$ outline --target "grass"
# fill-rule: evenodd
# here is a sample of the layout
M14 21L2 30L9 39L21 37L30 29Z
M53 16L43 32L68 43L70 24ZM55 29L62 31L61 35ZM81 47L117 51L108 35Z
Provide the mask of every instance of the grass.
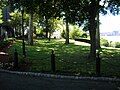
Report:
M54 50L55 52L56 64L56 68L57 72L55 73L64 74L74 75L89 76L94 76L95 74L95 61L91 60L90 61L88 57L89 53L89 46L79 45L75 45L74 43L70 43L69 45L64 44L64 42L63 41L55 40L51 40L50 42L46 40L35 40L35 45L33 46L26 45L27 58L31 61L32 61L32 66L31 66L29 71L38 72L51 72L51 51ZM101 70L102 76L119 77L120 77L120 62L119 58L120 54L120 50L112 49L108 49L104 48L102 49L101 58L102 56L101 65ZM22 41L17 40L10 49L9 52L13 54L15 48L16 48L19 54L19 60L21 59L22 55Z

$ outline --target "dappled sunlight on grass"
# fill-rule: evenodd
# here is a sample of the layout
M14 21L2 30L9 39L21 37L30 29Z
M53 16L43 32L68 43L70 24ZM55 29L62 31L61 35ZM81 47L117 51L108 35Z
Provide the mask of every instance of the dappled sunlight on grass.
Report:
M115 49L111 48L113 49L109 48L103 48L101 56L102 58L101 66L102 70L101 68L103 74L106 75L111 76L115 76L113 77L117 76L120 76L120 49Z
M51 51L54 50L55 52L56 63L56 67L57 73L67 73L77 75L81 75L88 76L95 75L95 66L96 62L91 60L90 61L88 57L89 53L89 46L83 45L75 45L73 42L69 44L68 45L64 44L64 41L56 40L52 40L50 41L42 39L44 40L39 39L41 40L35 40L35 44L32 46L26 44L26 48L27 56L32 62L31 70L30 71L40 72L43 71L43 72L48 71L50 72L51 68ZM106 76L108 75L112 76L116 76L120 77L120 66L119 68L120 62L119 58L120 56L120 50L112 49L110 49L102 48L101 53L101 59L102 57L101 64L101 68L102 74ZM19 56L22 56L22 41L16 41L10 49L10 53L12 53L14 52L14 48L16 48L19 54Z

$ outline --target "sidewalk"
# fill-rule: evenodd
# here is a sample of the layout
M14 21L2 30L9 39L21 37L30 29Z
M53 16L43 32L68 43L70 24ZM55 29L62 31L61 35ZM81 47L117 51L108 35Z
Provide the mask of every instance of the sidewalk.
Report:
M120 82L104 81L97 80L99 81L91 80L82 80L66 79L61 79L49 78L41 77L43 76L38 77L27 75L20 75L4 72L0 72L0 90L120 90Z

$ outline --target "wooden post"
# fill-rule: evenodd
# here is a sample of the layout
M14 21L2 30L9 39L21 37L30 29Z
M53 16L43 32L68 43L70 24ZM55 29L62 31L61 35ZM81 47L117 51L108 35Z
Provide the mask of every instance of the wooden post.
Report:
M96 75L99 76L100 76L100 60L101 60L99 52L97 53L96 62Z
M52 49L51 58L51 69L53 73L56 71L55 68L55 55L53 50Z

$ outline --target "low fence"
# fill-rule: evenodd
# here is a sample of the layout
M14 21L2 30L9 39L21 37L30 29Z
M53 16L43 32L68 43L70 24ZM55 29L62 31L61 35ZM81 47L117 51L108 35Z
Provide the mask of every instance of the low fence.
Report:
M74 65L72 66L69 66L69 62L66 62L62 63L62 61L58 60L59 56L55 55L54 49L53 51L52 49L50 57L51 59L49 65L50 63L50 68L49 66L50 69L49 70L53 73L55 73L61 70L60 69L61 67L63 71L60 72L64 73L67 72L65 73L69 73L73 70L69 71L66 71L72 69L73 66L74 69ZM19 57L16 49L15 48L13 62L13 66L14 70L19 70L19 65L20 67L19 62L18 58L19 60L18 56ZM101 75L100 68L100 60L101 60L98 52L96 59L96 70L94 67L94 71L96 71L96 75L99 76ZM42 66L42 70L46 71L44 70L48 71L47 70L45 66L45 64L46 63L42 64L41 68ZM78 64L76 63L78 62L75 63L74 61L73 64ZM86 67L90 67L88 66L86 65ZM89 70L88 71L89 73Z
M74 75L72 74L76 75L93 76L106 76L110 74L111 73L107 74L109 73L106 74L107 70L106 72L103 67L104 64L102 62L104 61L100 58L100 54L98 52L97 54L96 61L85 60L85 59L82 61L81 62L82 58L78 57L80 61L73 61L71 60L77 56L73 55L71 57L68 55L65 56L66 60L61 58L59 55L61 54L57 52L56 51L56 54L54 50L52 50L48 57L42 57L41 61L37 61L42 63L40 64L36 62L35 64L34 61L31 63L30 62L29 68L32 68L32 70L30 69L26 69L27 65L28 67L29 62L26 63L27 59L25 58L24 57L24 62L21 63L20 61L21 57L19 57L19 54L15 48L14 55L14 57L12 61L12 70L20 70L27 71L27 70L29 71L44 72L56 73ZM7 53L6 55L2 55L2 57L0 54L0 62L4 64L5 63L7 63L9 55ZM67 60L68 58L69 57L70 60ZM47 62L43 62L46 60L47 60ZM115 72L118 73L119 75L119 72ZM22 70L21 68L22 66ZM2 58L4 59L1 59ZM109 66L108 67L109 69Z

